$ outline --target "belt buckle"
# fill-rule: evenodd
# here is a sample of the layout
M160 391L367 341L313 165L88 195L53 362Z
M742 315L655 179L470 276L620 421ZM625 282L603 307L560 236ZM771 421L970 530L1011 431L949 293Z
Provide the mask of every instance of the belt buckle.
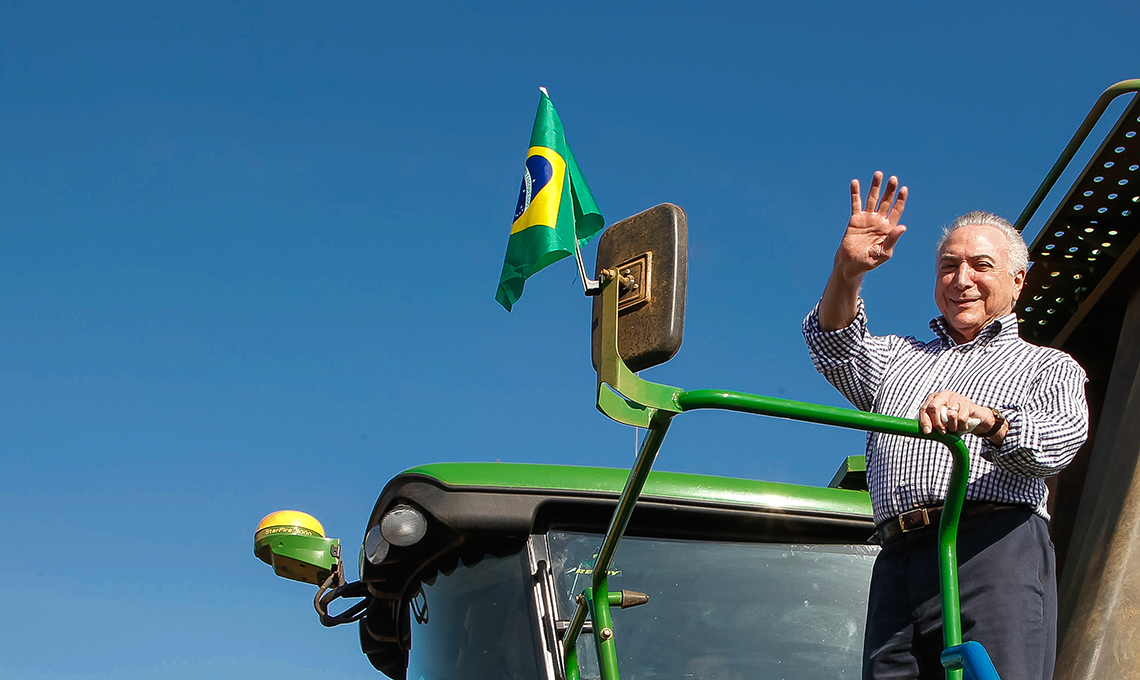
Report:
M905 533L924 528L930 524L931 522L927 508L919 508L900 514L897 518L901 532Z

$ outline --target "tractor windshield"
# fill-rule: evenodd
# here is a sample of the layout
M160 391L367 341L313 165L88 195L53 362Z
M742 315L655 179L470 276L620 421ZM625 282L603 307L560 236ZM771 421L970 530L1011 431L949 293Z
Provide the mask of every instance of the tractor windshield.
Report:
M747 678L804 679L859 677L868 584L877 547L866 545L794 545L666 540L625 537L619 547L610 568L609 587L611 593L623 588L649 594L649 603L631 609L614 611L614 628L622 680L655 679L699 680ZM574 597L592 582L593 564L600 541L597 535L550 531L548 538L560 607L559 618L568 620L574 609ZM599 678L593 644L585 634L578 642L581 678Z
M406 680L457 680L461 678L520 680L536 680L545 677L536 636L537 625L530 602L529 578L524 572L525 558L517 554L501 558L488 556L473 565L460 564L454 570L432 576L409 602L412 641Z

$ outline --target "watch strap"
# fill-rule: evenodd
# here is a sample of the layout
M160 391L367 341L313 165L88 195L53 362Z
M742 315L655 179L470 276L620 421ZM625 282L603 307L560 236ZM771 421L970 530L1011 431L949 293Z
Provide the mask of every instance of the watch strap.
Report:
M1006 422L1006 419L1000 411L994 408L990 408L990 409L994 416L994 424L992 428L986 432L982 433L976 433L976 435L984 439L988 439L998 433Z

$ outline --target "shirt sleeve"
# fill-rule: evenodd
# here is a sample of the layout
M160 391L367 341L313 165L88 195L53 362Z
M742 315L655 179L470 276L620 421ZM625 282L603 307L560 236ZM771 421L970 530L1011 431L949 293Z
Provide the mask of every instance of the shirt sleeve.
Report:
M819 313L818 304L803 321L803 333L815 368L822 375L850 402L857 408L864 411L872 411L877 390L881 384L894 351L892 344L893 336L880 337L871 335L867 328L867 319L862 298L858 298L856 317L848 327L832 331L822 331L819 327Z
M1002 406L998 408L1009 423L1007 434L999 447L984 439L984 455L998 467L1015 474L1030 477L1047 477L1057 474L1072 460L1088 436L1089 416L1085 393L1086 375L1082 368L1068 356L1063 356L1046 367L1035 379L1028 399L1022 404Z

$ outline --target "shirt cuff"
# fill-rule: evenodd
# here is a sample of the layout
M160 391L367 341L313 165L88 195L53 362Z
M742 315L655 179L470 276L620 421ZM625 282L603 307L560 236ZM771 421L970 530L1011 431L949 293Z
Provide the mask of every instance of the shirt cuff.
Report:
M1017 473L1018 464L1024 462L1018 460L1017 452L1022 451L1033 451L1038 449L1040 444L1036 432L1024 419L1019 408L998 408L1007 421L1007 431L1000 445L995 445L988 439L983 439L983 457L1002 468Z
M822 331L819 326L819 302L805 319L802 328L805 339L813 352L825 355L835 354L837 350L842 353L860 348L862 339L867 331L867 318L863 300L860 296L857 300L856 316L848 326L832 331Z

